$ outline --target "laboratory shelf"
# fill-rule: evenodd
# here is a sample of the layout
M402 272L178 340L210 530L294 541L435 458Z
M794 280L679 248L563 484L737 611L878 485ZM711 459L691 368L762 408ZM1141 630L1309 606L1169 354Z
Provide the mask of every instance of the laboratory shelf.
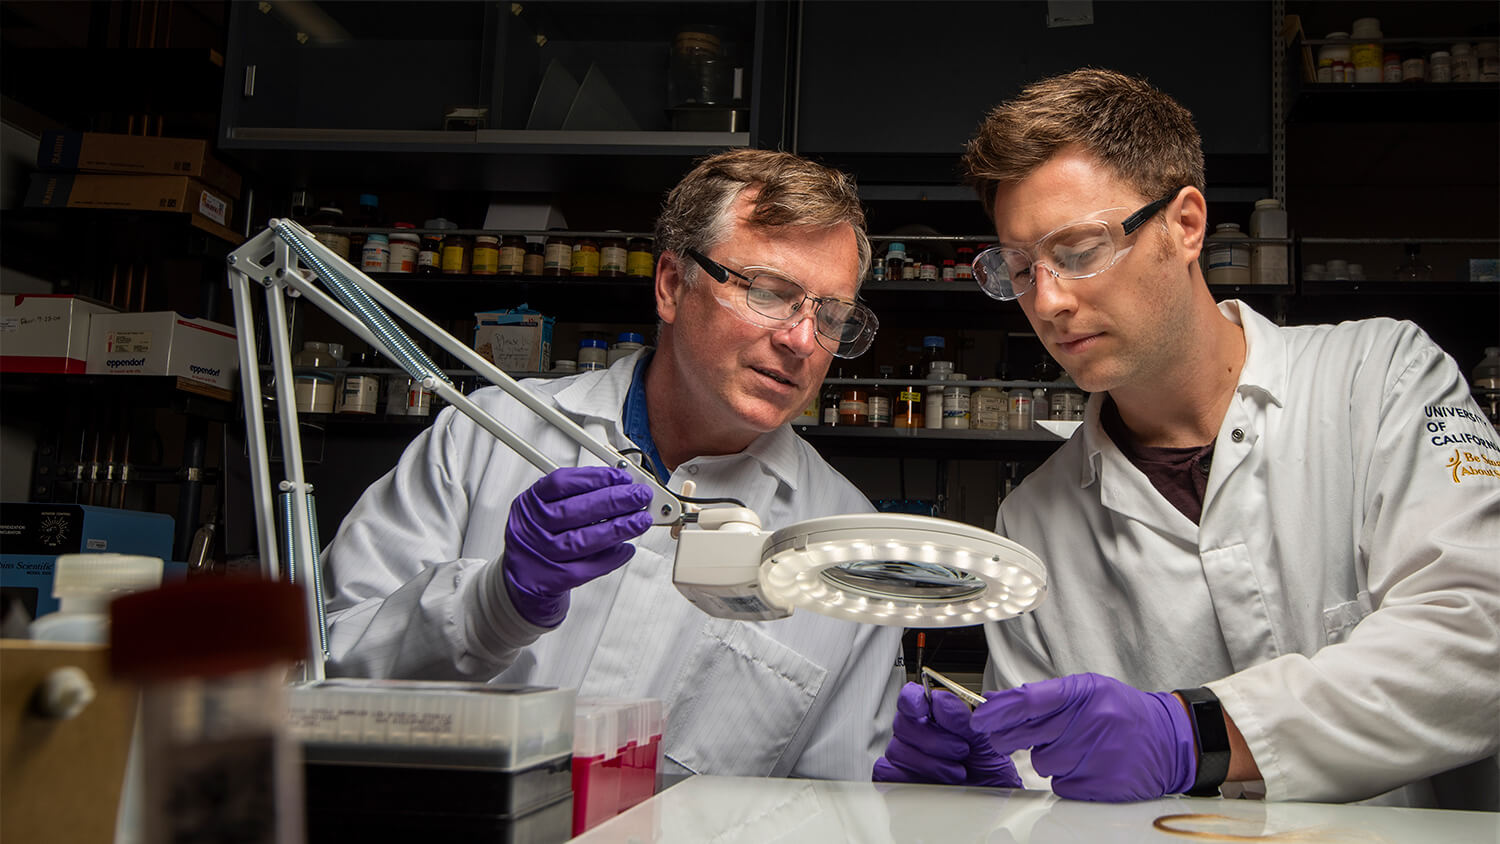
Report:
M1489 298L1500 296L1500 282L1475 282L1453 281L1409 282L1382 280L1352 281L1341 280L1337 281L1303 281L1300 292L1305 296L1430 296Z
M217 387L179 376L36 373L0 372L0 388L9 393L34 393L50 396L61 394L72 396L86 396L141 405L170 407L181 413L222 421L228 420L233 414L235 391Z
M955 429L910 429L800 425L793 421L793 429L826 457L904 457L930 459L996 459L1041 460L1050 454L1066 440L1038 428L1018 431L959 430Z

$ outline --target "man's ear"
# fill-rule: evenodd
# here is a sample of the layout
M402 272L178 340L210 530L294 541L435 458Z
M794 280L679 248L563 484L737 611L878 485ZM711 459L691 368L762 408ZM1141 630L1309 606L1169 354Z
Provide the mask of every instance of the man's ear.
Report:
M1169 228L1173 233L1173 237L1192 259L1196 260L1203 247L1207 232L1207 216L1206 199L1197 188L1189 186L1183 189L1177 205L1177 212L1169 221Z
M686 291L682 263L676 254L669 251L664 251L657 262L654 284L654 291L658 317L665 323L670 324L674 322L680 298Z

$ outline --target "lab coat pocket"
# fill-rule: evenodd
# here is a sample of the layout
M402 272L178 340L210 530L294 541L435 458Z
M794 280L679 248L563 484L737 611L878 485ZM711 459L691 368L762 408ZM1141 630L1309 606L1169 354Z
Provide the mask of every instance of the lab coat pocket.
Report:
M665 757L692 772L728 775L771 776L805 720L827 676L827 670L748 624L712 618L704 625L690 650L676 681L664 744Z
M1335 644L1345 641L1353 630L1371 611L1371 595L1366 591L1360 591L1355 600L1343 603L1324 609L1325 644Z

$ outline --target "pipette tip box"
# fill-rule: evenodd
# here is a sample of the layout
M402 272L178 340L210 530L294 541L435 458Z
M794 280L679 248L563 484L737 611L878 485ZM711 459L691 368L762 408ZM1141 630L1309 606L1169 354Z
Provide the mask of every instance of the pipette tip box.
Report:
M586 698L578 700L575 719L572 771L573 809L573 834L577 835L650 797L655 791L665 719L663 702L655 699Z
M570 830L575 691L528 686L356 679L338 679L294 686L289 697L290 728L304 748L309 836L314 841L340 839L366 831L379 837L406 830L421 834L485 835L487 840L562 840Z

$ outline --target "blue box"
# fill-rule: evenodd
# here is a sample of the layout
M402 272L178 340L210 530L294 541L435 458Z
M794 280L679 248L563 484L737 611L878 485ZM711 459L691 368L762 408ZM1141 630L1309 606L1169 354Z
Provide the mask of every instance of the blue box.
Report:
M58 603L51 593L56 556L72 553L106 552L154 556L166 561L171 558L174 529L173 517L161 514L86 505L0 502L0 592L7 604L16 598L23 603L33 619L58 610Z

